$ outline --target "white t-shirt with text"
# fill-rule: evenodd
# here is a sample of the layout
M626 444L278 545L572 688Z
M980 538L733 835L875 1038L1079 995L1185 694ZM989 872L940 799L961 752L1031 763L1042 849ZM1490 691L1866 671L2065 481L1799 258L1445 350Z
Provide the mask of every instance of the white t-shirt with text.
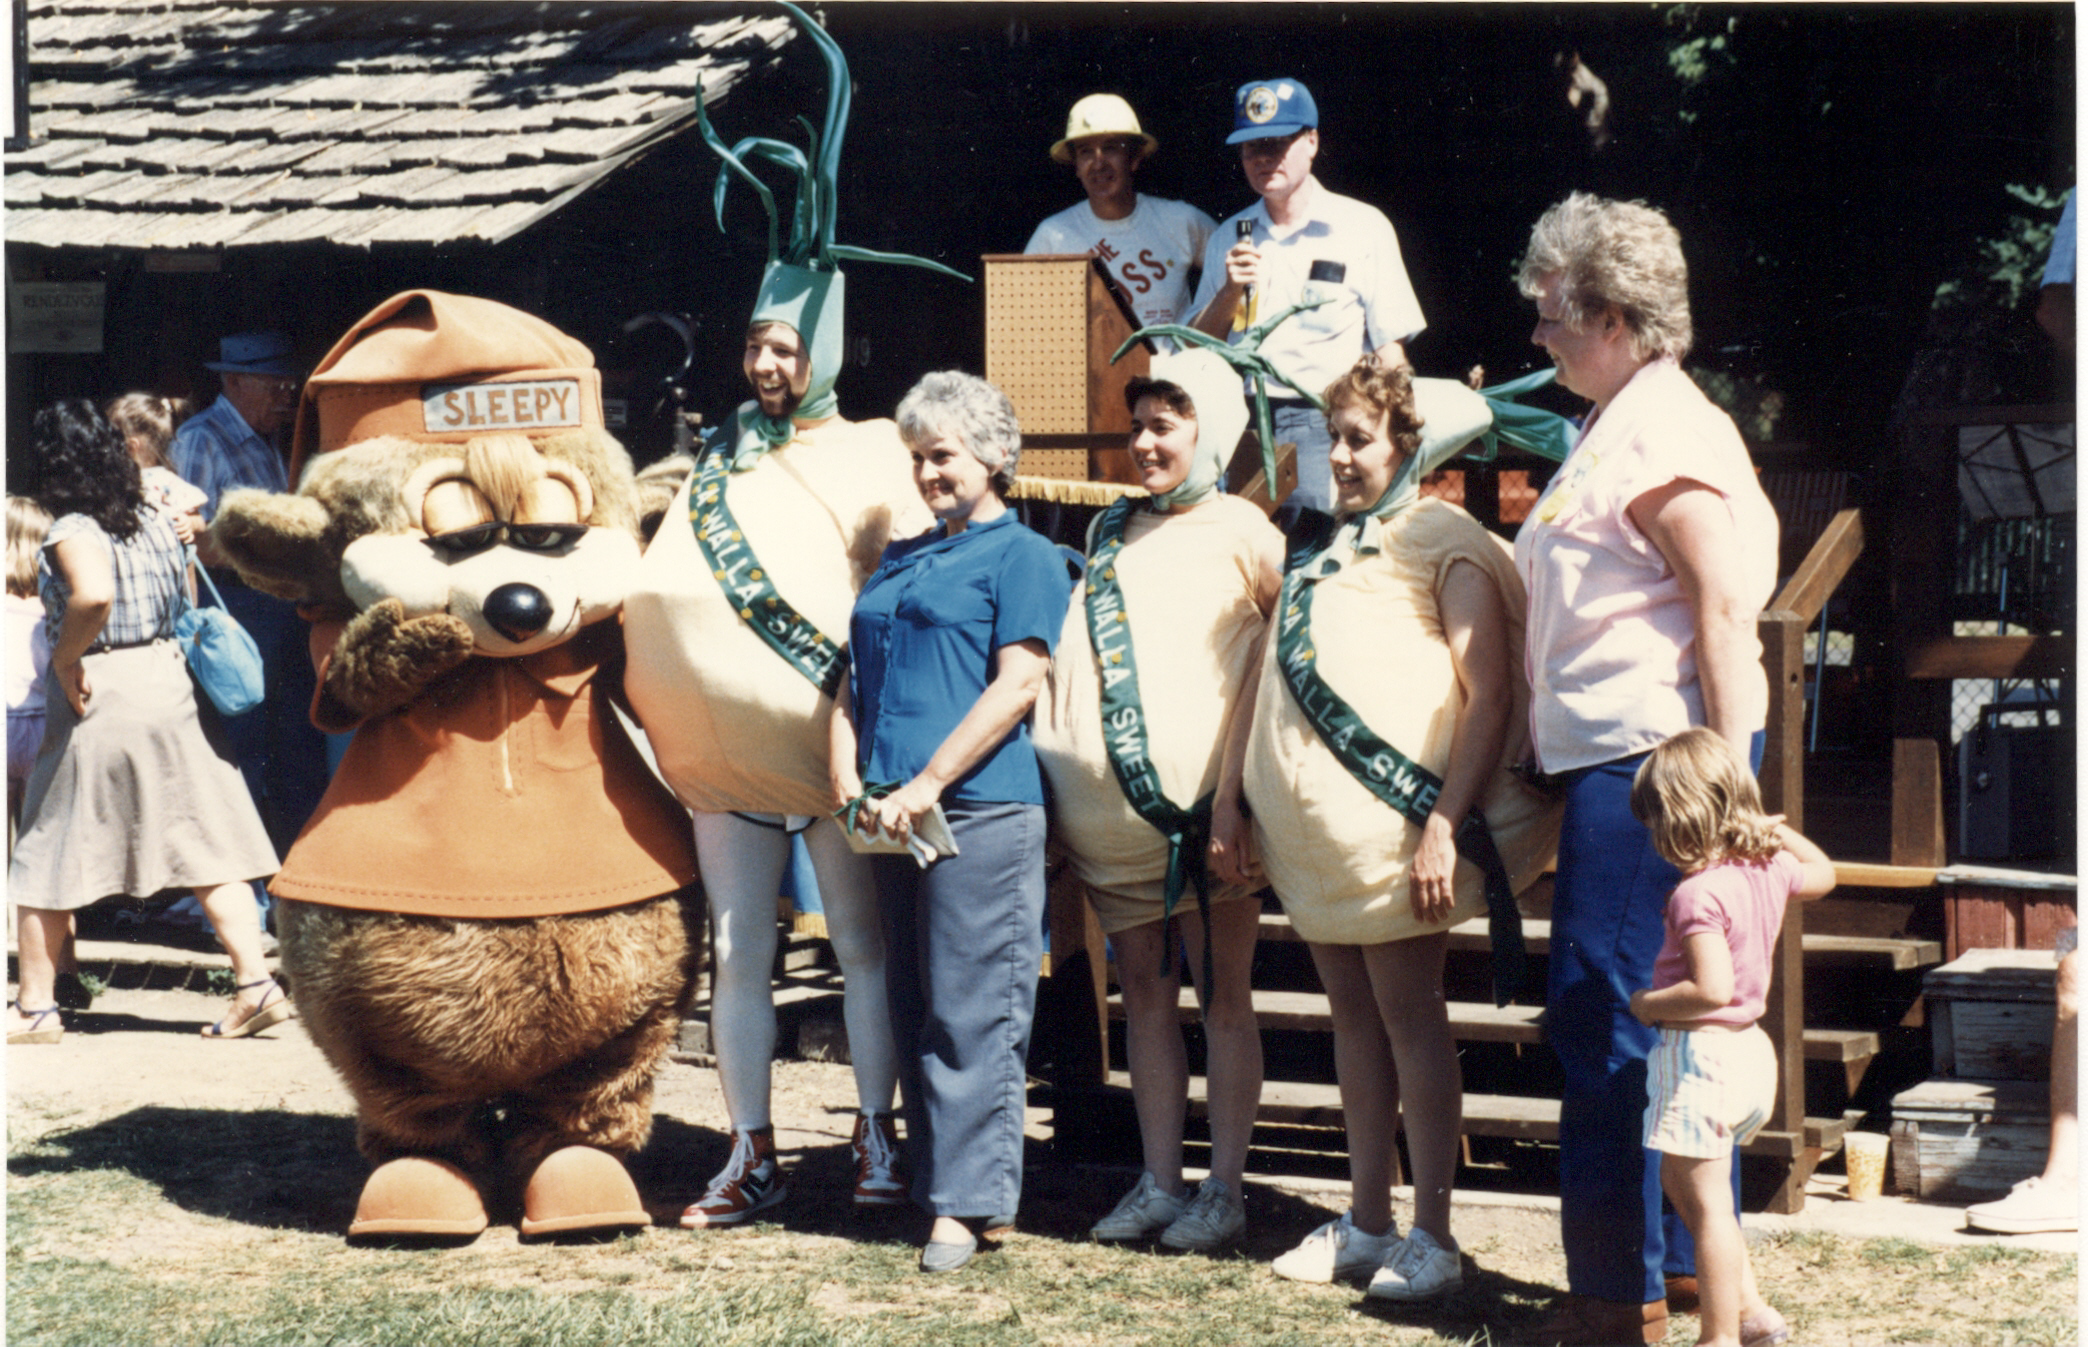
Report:
M1122 220L1102 220L1086 200L1046 218L1034 232L1024 250L1026 254L1096 253L1144 326L1188 322L1193 291L1189 281L1215 225L1211 217L1190 204L1141 194L1132 213Z

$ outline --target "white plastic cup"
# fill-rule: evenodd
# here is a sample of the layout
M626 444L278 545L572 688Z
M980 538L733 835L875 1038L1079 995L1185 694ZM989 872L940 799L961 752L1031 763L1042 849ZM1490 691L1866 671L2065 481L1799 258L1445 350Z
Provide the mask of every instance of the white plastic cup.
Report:
M1858 1201L1874 1200L1882 1196L1889 1153L1890 1137L1882 1134L1853 1131L1844 1135L1844 1146L1849 1198Z

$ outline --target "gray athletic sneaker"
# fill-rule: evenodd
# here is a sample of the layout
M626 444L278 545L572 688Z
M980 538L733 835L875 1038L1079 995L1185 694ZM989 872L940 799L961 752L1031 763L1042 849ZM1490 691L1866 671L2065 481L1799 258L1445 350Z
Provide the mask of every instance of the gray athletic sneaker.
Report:
M1116 1242L1146 1239L1168 1228L1183 1212L1188 1204L1185 1198L1163 1191L1149 1172L1141 1175L1139 1182L1116 1206L1111 1212L1091 1228L1091 1236L1098 1241Z
M1213 1253L1236 1244L1242 1236L1246 1222L1243 1197L1218 1178L1205 1179L1181 1216L1161 1232L1160 1242L1167 1247L1192 1252Z

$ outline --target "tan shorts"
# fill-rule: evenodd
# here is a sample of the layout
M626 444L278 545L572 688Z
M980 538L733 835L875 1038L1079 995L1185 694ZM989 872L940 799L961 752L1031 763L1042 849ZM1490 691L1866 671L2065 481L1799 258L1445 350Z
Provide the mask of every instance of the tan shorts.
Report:
M1105 935L1112 935L1161 920L1163 915L1162 883L1154 883L1150 896L1136 895L1085 885L1090 903ZM1214 883L1208 900L1213 907L1254 897L1260 890ZM1185 892L1176 907L1177 914L1196 912L1196 897L1192 888Z

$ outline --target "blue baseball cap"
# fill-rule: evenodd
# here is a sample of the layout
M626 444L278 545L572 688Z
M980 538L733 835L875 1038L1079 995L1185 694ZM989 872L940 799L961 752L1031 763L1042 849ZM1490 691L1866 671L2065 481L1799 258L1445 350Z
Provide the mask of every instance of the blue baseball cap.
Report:
M1235 95L1235 129L1225 143L1238 144L1253 140L1283 137L1308 129L1316 129L1318 120L1316 104L1310 92L1303 84L1291 79L1275 79L1263 81L1251 81L1240 86Z

